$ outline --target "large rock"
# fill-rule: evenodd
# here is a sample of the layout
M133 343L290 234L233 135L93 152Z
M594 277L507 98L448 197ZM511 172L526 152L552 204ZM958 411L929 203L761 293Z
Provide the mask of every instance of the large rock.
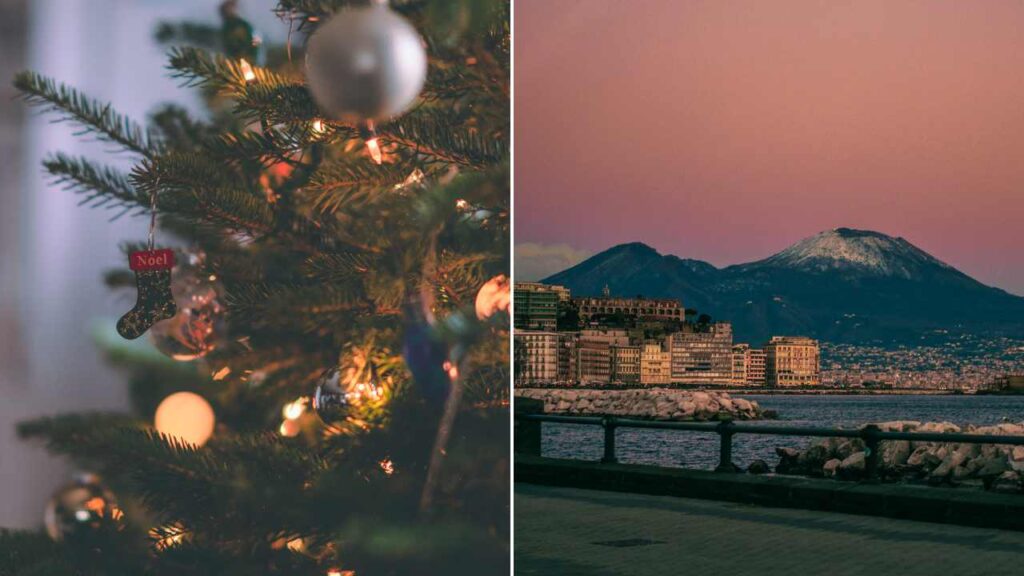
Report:
M672 420L747 420L760 418L762 413L756 402L730 397L728 393L713 391L699 391L659 388L619 390L563 389L515 389L516 396L540 399L545 403L545 411L551 413L591 415L610 415L643 419Z
M764 474L770 472L770 468L768 464L763 460L758 459L753 461L749 466L747 471L751 474Z
M930 441L918 442L886 440L880 443L879 464L885 479L927 479L929 484L943 484L949 482L959 485L980 487L1009 492L1021 492L1024 481L1024 447L1001 445ZM849 480L863 477L866 461L863 442L859 439L826 438L818 441L806 449L776 448L780 459L777 471L793 474L832 477ZM945 433L964 432L971 434L1008 435L1024 436L1024 423L1005 422L987 426L966 425L963 429L949 422L925 422L899 420L875 424L884 431Z
M824 464L822 468L824 476L829 477L835 477L838 471L842 461L837 458L834 458L829 460Z
M837 476L851 479L863 476L866 466L866 461L865 452L861 451L853 454L841 461L838 467Z
M894 440L880 443L879 451L881 466L886 469L892 470L906 465L908 459L911 454L911 445L909 441L901 440Z

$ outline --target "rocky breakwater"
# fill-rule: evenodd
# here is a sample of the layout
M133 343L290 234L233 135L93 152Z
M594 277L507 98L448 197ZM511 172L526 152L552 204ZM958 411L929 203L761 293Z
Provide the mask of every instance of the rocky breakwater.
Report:
M694 421L731 420L750 420L764 417L764 413L756 401L731 397L727 392L682 390L678 389L652 388L648 389L614 390L548 389L516 389L516 396L542 400L547 413L578 415L602 415L619 416L644 419Z
M1024 446L890 440L881 442L879 449L879 473L883 479L927 482L934 485L975 485L1001 492L1024 492ZM780 459L775 472L782 474L794 474L852 480L862 478L865 468L865 446L861 439L828 438L818 441L805 450L790 448L776 448ZM1024 435L1024 423L1005 423L989 426L967 426L963 428L948 422L893 421L875 424L883 431L947 433L960 432L969 434Z

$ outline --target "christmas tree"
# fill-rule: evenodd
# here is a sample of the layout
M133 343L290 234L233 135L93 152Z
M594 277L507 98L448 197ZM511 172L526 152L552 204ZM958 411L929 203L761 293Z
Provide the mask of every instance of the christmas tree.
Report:
M45 530L0 532L0 574L486 574L507 572L509 560L508 270L509 266L509 2L505 0L395 0L391 6L348 0L281 0L275 11L289 26L288 42L265 46L232 2L223 2L219 23L199 14L195 22L161 24L155 40L168 45L170 73L201 93L209 112L199 117L176 105L159 105L143 125L51 78L27 71L14 82L27 101L133 157L131 172L57 152L45 161L45 171L90 206L111 209L114 216L152 218L159 231L155 238L125 239L126 268L104 272L112 290L138 290L138 303L116 326L123 336L154 344L136 347L113 337L104 352L128 373L134 413L59 414L20 424L19 433L89 471L55 496L46 512ZM419 51L426 53L422 89L415 75ZM347 77L342 62L355 62Z

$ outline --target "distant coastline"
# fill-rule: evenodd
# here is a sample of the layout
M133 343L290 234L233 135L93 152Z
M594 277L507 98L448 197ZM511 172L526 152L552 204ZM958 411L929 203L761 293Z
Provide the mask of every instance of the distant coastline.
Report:
M791 388L775 389L734 387L686 386L658 385L662 388L696 391L728 392L730 394L755 395L807 395L898 396L923 395L933 396L982 395L1021 395L1021 392L999 391L968 391L944 389L920 389L916 388L878 389L822 388L824 387L806 388ZM517 390L538 389L583 390L606 390L613 391L645 389L641 386L595 385L581 386L577 385L569 386L530 384L516 387Z

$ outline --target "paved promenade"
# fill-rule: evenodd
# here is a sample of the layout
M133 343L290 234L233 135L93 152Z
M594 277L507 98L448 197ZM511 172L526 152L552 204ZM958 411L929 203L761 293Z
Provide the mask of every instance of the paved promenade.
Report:
M520 575L570 576L655 575L745 575L912 576L919 575L998 576L1024 573L1024 533L793 509L767 508L725 502L548 487L515 483L515 574Z

